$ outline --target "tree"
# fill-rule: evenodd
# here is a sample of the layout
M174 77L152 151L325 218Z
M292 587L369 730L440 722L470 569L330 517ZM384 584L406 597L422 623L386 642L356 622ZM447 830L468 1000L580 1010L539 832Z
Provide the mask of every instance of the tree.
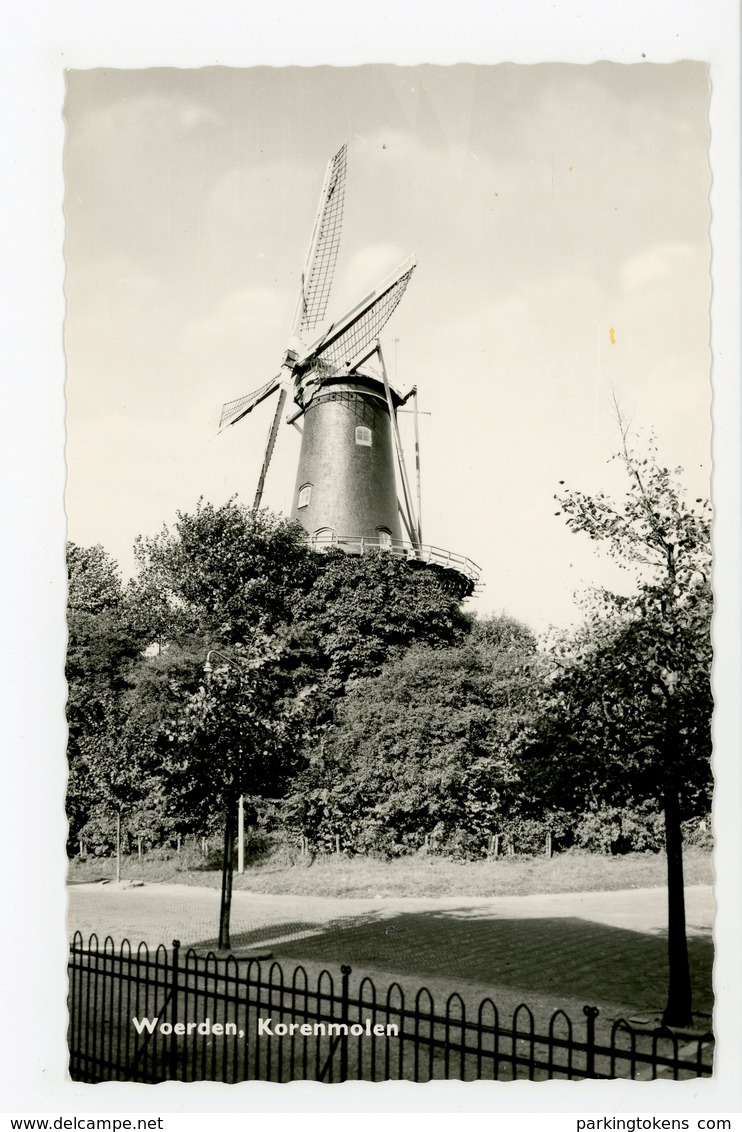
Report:
M311 682L312 651L303 628L295 619L296 610L317 576L319 563L299 525L264 511L252 512L232 500L220 508L201 501L193 514L179 513L173 530L164 529L156 538L137 542L139 572L131 594L160 652L151 658L139 684L139 719L154 738L171 807L179 811L181 824L206 826L215 807L224 814L225 840L219 946L228 947L235 816L239 795L280 792L301 744L302 693ZM210 680L202 681L206 656L217 658Z
M68 581L68 645L66 667L68 690L67 708L69 773L67 803L71 840L77 839L84 830L94 808L113 810L120 815L121 806L135 795L141 775L133 766L137 751L124 755L126 699L132 685L132 675L144 644L143 636L132 623L116 565L100 546L85 549L69 542L67 549Z
M163 731L164 769L173 798L191 813L216 808L223 810L225 826L222 894L219 931L219 948L230 948L230 919L236 807L240 795L275 795L281 792L295 767L301 741L303 710L310 689L289 690L278 666L283 645L275 636L255 632L248 647L235 643L229 655L213 649L208 654L210 673L198 690L182 697L180 708Z
M137 540L135 551L140 572L132 587L132 598L144 613L156 598L151 637L169 641L195 635L212 642L228 645L248 640L256 628L268 634L293 621L296 597L310 588L319 567L299 524L264 511L252 512L232 499L219 508L200 500L193 514L179 512L173 531L165 527L157 537Z
M527 629L506 616L474 623L469 640L457 647L412 646L394 655L377 675L354 680L336 710L336 722L313 748L308 769L301 777L289 803L293 822L317 841L330 845L338 833L344 845L359 851L401 852L418 847L426 832L451 851L480 853L488 834L500 828L504 815L510 812L518 793L516 758L520 734L531 710L537 668L534 638Z
M587 622L571 641L563 641L552 650L556 668L549 695L546 743L542 735L541 749L566 736L576 783L606 799L653 799L664 814L668 877L668 940L669 986L664 1018L668 1025L688 1025L692 1019L692 999L685 928L681 820L707 801L710 779L711 659L710 528L708 503L698 498L693 509L686 504L678 476L660 463L653 437L646 456L639 455L629 444L627 429L619 417L623 445L619 454L628 478L628 490L619 504L602 493L592 496L565 488L558 496L570 530L585 533L606 548L619 565L634 572L634 593L626 597L602 589L591 594Z
M443 647L464 639L471 625L461 611L459 600L447 590L432 570L412 568L407 562L388 552L375 551L359 556L349 556L337 548L318 557L321 564L314 582L297 607L297 616L313 639L319 668L325 672L325 685L331 695L342 694L350 682L360 677L377 674L386 661L414 643Z

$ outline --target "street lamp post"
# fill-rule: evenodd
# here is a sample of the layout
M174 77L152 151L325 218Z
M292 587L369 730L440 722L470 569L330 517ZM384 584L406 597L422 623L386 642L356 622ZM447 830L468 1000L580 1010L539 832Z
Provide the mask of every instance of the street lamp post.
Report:
M238 801L238 823L237 836L238 858L238 874L244 874L244 796L240 793Z

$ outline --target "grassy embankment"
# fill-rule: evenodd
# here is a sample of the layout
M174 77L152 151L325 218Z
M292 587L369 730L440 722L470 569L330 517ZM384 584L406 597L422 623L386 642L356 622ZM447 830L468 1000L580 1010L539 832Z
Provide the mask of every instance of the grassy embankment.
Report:
M366 857L324 856L301 858L289 865L279 856L249 864L242 876L235 871L234 888L263 893L334 897L471 896L523 895L561 892L604 891L665 886L666 878L665 854L638 853L616 856L571 852L551 857L507 857L494 861L456 862L443 857L418 855L386 861ZM160 861L145 855L141 863L135 855L123 857L122 880L220 887L221 873L218 862L201 863L193 853ZM83 883L115 878L115 859L91 858L86 861L70 861L69 883ZM684 853L686 886L714 883L711 852L688 847Z

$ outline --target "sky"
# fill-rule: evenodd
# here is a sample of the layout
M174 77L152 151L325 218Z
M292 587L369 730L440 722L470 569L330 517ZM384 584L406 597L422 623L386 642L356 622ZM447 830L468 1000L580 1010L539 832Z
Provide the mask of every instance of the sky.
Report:
M129 576L135 536L153 534L203 497L218 505L235 495L251 504L274 404L270 401L218 436L221 403L251 391L279 372L327 160L348 141L345 223L328 319L335 320L411 253L419 262L405 296L381 338L391 377L400 390L419 387L423 540L472 558L481 568L483 586L467 607L480 613L507 611L539 631L577 618L574 595L595 584L626 585L586 537L569 533L553 499L562 482L585 491L626 489L613 455L619 444L614 398L642 444L654 429L663 461L682 466L689 497L709 496L710 441L708 73L703 63L682 63L230 68L67 71L65 123L67 490L68 537L82 545L103 544ZM289 513L300 437L284 424L266 485L263 505ZM411 455L412 418L402 416L402 439Z

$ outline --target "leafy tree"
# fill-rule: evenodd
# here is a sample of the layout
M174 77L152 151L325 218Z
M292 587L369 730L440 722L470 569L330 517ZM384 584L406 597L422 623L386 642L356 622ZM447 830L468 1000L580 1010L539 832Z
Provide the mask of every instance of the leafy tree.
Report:
M120 609L123 595L119 571L115 563L100 544L86 549L70 541L67 545L68 609L71 614L82 613L92 615Z
M171 640L194 634L211 641L229 644L247 641L256 629L269 634L293 619L296 597L311 586L317 571L316 557L310 550L301 526L265 511L252 512L233 500L218 508L201 500L192 514L179 512L173 531L165 527L155 538L137 540L135 550L140 571L131 592L143 613L156 601L152 629L153 638Z
M591 800L621 805L653 801L664 814L668 875L668 939L669 983L665 1022L684 1026L692 1020L692 1003L685 928L681 824L683 817L707 808L710 788L711 642L709 507L701 498L690 508L677 481L682 469L671 471L660 463L653 439L645 457L631 449L624 424L620 456L628 478L628 491L620 503L601 493L593 496L565 488L558 497L569 528L599 542L622 567L634 573L634 593L628 597L601 590L590 595L587 623L571 638L556 643L552 652L555 668L548 697L544 730L533 754L542 778L564 783L567 767L572 790Z
M321 556L322 565L312 586L297 608L297 616L314 640L320 668L326 673L325 685L332 695L341 694L351 680L378 673L386 661L414 643L438 647L450 645L463 639L469 630L469 620L462 614L458 599L448 592L434 572L424 569L414 569L397 556L381 551L371 552L358 557L346 555L340 550L332 550Z
M182 694L179 707L162 733L163 768L172 800L191 814L200 812L205 825L209 811L219 807L224 815L225 832L222 898L218 946L228 949L236 807L241 794L275 796L281 792L294 769L303 735L304 709L311 687L297 692L286 685L279 664L283 646L278 637L256 632L249 646L235 644L228 655L218 650L209 651L210 674L195 692Z
M177 829L205 829L215 808L223 812L225 825L220 945L228 947L235 817L239 795L280 792L303 738L296 706L299 692L311 683L312 642L295 617L297 607L314 582L320 565L299 525L263 511L253 513L232 500L220 508L201 501L193 514L179 513L173 531L164 528L158 537L137 542L139 573L130 595L159 648L139 674L137 719L156 749ZM219 659L208 682L202 679L206 655Z
M68 644L66 670L68 685L67 709L69 774L67 803L71 840L77 839L89 820L91 808L105 806L118 811L128 795L124 782L131 768L115 753L121 749L126 696L131 687L131 674L143 648L143 638L131 622L116 565L101 547L82 548L71 542L67 549L68 579ZM132 771L134 782L138 776Z
M330 844L339 833L344 844L362 852L370 848L395 853L419 846L424 833L432 834L439 845L457 846L467 852L481 850L486 835L498 829L517 796L517 770L514 757L521 733L530 715L537 669L535 642L530 632L508 617L476 622L469 640L455 649L415 645L393 657L376 676L354 680L337 711L337 721L312 752L310 764L290 802L291 821L318 842Z

